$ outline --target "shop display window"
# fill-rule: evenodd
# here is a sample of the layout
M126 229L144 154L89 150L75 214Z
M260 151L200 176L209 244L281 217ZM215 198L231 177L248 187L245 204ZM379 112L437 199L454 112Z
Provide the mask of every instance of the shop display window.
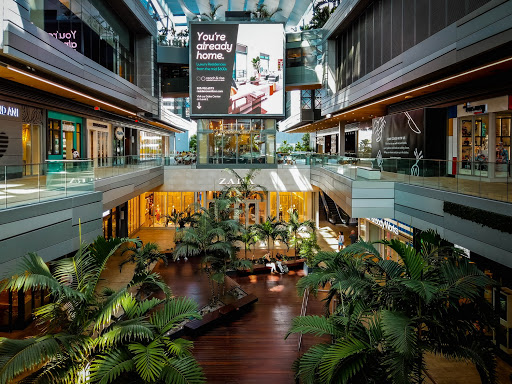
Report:
M47 143L46 147L49 155L61 155L61 134L60 121L58 120L48 118L47 123Z
M489 150L488 142L489 138L489 124L487 115L467 117L460 119L460 155L459 172L460 174L480 176L487 176L488 172Z
M226 119L222 120L218 119L202 119L198 121L198 136L199 164L275 164L275 131L276 129L275 120L271 119Z
M495 173L496 177L506 177L510 172L511 129L512 123L512 115L498 115L496 119L496 164Z

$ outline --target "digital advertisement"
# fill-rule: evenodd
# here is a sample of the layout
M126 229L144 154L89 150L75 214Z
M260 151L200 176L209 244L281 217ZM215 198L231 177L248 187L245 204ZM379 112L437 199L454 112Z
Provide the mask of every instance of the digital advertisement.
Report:
M229 24L191 23L191 44L190 77L191 117L208 116L247 115L273 117L284 116L284 83L283 74L284 28L282 24Z

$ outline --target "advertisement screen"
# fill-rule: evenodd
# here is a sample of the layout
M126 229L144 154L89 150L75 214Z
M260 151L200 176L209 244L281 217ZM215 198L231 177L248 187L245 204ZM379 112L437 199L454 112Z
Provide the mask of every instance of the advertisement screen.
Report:
M246 115L272 117L284 116L284 81L283 76L284 28L283 24L233 24L191 23L190 79L191 117L207 116Z

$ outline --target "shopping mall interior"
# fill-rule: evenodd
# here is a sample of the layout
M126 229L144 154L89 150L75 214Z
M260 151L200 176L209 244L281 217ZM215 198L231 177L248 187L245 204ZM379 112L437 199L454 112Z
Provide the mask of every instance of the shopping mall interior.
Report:
M200 0L3 0L0 7L0 383L384 383L512 383L512 0Z

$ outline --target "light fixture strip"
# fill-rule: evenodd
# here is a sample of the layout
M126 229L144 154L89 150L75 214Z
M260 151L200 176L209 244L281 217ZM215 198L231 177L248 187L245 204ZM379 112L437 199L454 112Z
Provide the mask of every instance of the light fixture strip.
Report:
M98 99L83 93L61 85L51 81L35 75L25 72L9 65L8 64L7 69L8 69L23 75L53 86L69 92L73 93L77 95L113 108L128 114L136 116L136 113L126 110L104 101Z

